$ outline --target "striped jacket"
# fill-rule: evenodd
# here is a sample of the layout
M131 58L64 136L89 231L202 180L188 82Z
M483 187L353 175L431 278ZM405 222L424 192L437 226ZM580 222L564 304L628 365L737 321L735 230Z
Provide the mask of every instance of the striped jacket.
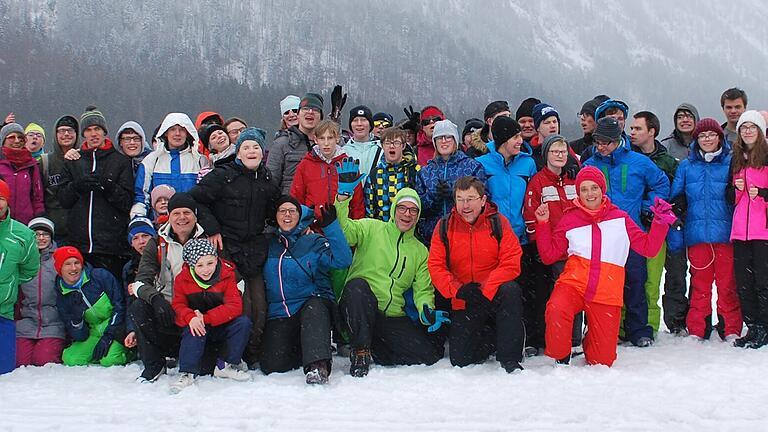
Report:
M602 205L594 217L578 206L567 210L560 222L555 228L548 222L537 222L537 247L542 260L545 264L550 265L567 257L565 268L556 282L555 287L562 285L574 288L582 294L587 302L618 306L622 306L625 275L624 268L630 248L641 255L652 258L659 252L669 227L655 219L647 235L626 213L613 204L604 196Z
M416 163L415 156L411 153L405 153L401 162L393 164L389 163L382 157L370 176L366 177L364 188L365 204L365 217L381 220L385 222L389 220L391 203L398 191L405 187L414 188L416 183L416 176L421 167Z

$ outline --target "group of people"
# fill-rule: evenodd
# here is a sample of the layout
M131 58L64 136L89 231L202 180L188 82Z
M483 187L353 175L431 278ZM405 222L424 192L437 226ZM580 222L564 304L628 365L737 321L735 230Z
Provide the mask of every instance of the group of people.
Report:
M524 357L546 355L563 365L582 351L588 364L613 365L618 340L639 347L652 346L662 318L671 333L705 340L713 333L738 347L760 348L768 344L768 264L759 257L768 252L768 149L765 113L747 109L747 94L734 87L720 97L726 123L700 117L695 107L685 102L675 109L673 134L659 142L661 122L650 110L635 113L626 133L629 109L625 102L601 94L585 103L579 114L584 137L569 141L560 135L560 112L535 98L524 99L514 114L506 100L489 103L480 119L468 119L462 131L436 106L405 110L402 122L362 105L351 108L345 130L339 125L346 96L338 85L333 91L327 119L322 95L288 96L280 102L281 126L273 138L239 118L204 111L194 123L185 113L169 113L150 136L135 120L124 123L111 140L104 115L92 105L78 118L66 114L55 122L51 141L35 122L23 128L10 113L0 132L0 374L21 366L52 364L113 366L140 359L144 366L139 382L154 383L172 366L179 369L170 391L180 392L202 374L247 381L253 368L268 374L302 368L308 384L328 383L334 352L350 357L350 375L364 377L372 365L434 364L447 354L454 367L482 363L492 356L510 373L523 369ZM712 283L717 282L717 311L711 311ZM664 295L659 306L661 275L666 268Z

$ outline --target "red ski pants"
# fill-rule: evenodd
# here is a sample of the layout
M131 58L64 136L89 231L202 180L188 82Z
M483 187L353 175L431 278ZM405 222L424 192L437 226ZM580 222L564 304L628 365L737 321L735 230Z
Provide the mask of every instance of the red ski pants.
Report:
M706 328L712 313L712 286L716 281L717 291L717 313L724 322L725 335L740 335L742 330L742 318L739 299L736 289L734 270L733 248L732 244L712 243L704 243L688 247L688 259L690 263L690 307L686 318L689 334L704 338Z

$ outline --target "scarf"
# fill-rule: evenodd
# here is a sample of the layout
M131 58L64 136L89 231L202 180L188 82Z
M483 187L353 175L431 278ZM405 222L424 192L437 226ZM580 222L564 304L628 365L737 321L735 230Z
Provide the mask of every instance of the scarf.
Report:
M722 145L719 149L713 152L705 152L702 150L700 150L700 153L704 160L709 163L722 153L723 150Z
M230 146L222 152L221 153L211 154L210 157L212 163L214 163L219 160L223 159L235 154L236 152L236 146L232 144L230 144Z
M81 147L81 151L94 151L99 149L104 150L108 150L113 148L112 142L109 138L105 138L104 144L100 147L98 147L92 148L88 147L88 140L84 141Z
M216 268L214 272L208 280L204 280L196 274L193 267L189 267L190 273L193 279L201 289L206 290L217 283L220 279L221 267L221 261L218 259Z
M18 149L7 147L2 148L4 158L11 162L14 166L19 167L34 160L31 153L25 148Z

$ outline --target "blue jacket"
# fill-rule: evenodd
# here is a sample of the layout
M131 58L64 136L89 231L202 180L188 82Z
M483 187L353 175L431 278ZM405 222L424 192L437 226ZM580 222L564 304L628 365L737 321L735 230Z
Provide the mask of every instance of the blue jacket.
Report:
M489 152L476 160L482 164L487 177L488 194L498 207L499 212L508 219L516 236L518 237L520 244L527 244L523 214L523 204L528 183L537 171L531 148L525 143L521 148L521 152L512 159L509 163L505 163L504 157L496 150L495 141L489 141L487 145Z
M303 233L314 220L314 214L312 209L302 206L302 217L298 225L288 233L281 232L270 241L269 250L263 273L265 279L268 308L268 319L285 318L296 314L309 298L317 296L331 300L335 299L329 276L329 269L344 269L352 264L352 252L337 220L323 229L325 236L314 233Z
M119 336L124 329L125 321L125 306L123 292L116 278L107 270L86 265L83 269L84 278L81 285L71 287L66 285L60 276L56 278L57 294L57 309L67 332L76 341L82 341L88 338L91 326L98 328L97 332L104 334L108 333L113 337Z
M670 186L669 179L659 167L647 156L632 151L624 140L621 145L608 156L603 156L596 150L589 159L584 162L584 166L594 166L601 170L607 179L607 195L613 203L628 214L638 226L642 226L640 216L642 211L648 211L656 196L665 200L669 199Z
M428 161L427 165L420 170L417 175L415 189L421 200L422 207L421 218L418 227L418 233L421 240L428 245L432 237L433 232L440 218L450 213L454 206L454 201L450 199L445 200L437 195L437 186L440 181L446 181L452 190L457 179L464 176L475 176L486 184L486 176L482 166L478 161L469 157L459 150L446 161L437 155L432 159Z
M684 217L684 241L686 246L692 246L701 243L728 243L730 239L732 220L734 208L726 199L726 189L730 180L731 148L727 141L724 142L723 151L710 162L706 162L701 154L697 141L695 139L689 146L690 150L688 158L683 160L678 167L672 186L671 198L674 199L684 194L687 201L687 211Z

